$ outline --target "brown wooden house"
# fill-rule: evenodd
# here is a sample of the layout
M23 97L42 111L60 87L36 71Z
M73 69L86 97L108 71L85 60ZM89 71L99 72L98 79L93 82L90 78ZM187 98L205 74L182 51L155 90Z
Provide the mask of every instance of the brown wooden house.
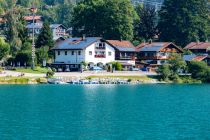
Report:
M155 67L164 64L166 64L170 58L170 55L174 53L183 53L183 50L174 44L175 43L169 42L156 42L152 43L142 43L136 47L138 52L138 64L143 66L146 67Z
M195 54L206 54L210 55L210 42L191 42L191 43L187 45L184 49L189 50Z
M128 69L132 67L135 67L136 55L136 49L134 45L129 41L125 40L107 40L108 43L115 48L115 60L121 63L123 67L123 68Z

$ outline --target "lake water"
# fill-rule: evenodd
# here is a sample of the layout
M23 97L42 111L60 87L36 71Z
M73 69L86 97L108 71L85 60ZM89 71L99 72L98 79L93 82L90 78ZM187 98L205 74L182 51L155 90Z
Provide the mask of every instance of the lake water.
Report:
M85 85L83 86L65 85L3 85L0 88L0 139L20 139L31 140L50 139L61 140L65 139L70 140L127 140L164 140L168 139L173 140L195 140L210 139L210 85L121 85Z

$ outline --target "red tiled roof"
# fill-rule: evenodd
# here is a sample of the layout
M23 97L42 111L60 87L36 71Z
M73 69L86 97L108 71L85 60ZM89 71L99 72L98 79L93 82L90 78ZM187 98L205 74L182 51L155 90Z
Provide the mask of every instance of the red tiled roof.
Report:
M130 41L122 40L123 41L119 40L107 40L107 42L114 46L122 47L129 48L135 48L135 47Z
M136 50L139 51L141 51L141 49L146 48L148 49L146 50L150 50L150 49L158 51L166 47L167 47L172 44L174 46L180 51L182 52L184 51L173 43L171 42L154 42L150 43L146 42L147 43L142 43L137 46L136 45Z
M0 23L2 23L6 21L2 18L0 18Z
M155 42L151 43L147 42L146 43L142 43L137 46L136 47L137 51L140 51L140 49L146 46L152 46L150 47L154 46L159 45L161 44L163 48L166 47L172 43L170 42Z
M193 49L206 49L210 48L210 42L191 42L191 43L187 45L184 49L190 49L188 50Z
M195 57L191 60L196 61L201 61L205 59L206 57L207 59L207 55L200 55Z
M33 20L33 16L24 16L24 19L27 20ZM41 16L35 16L34 19L37 20L41 20Z

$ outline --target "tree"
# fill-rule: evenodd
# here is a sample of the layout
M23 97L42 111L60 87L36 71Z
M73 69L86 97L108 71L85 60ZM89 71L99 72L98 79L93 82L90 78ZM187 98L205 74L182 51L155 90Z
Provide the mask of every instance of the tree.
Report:
M186 70L187 66L186 62L184 61L181 54L171 54L169 64L170 64L170 68L174 76L175 75L179 75L179 74L184 72Z
M135 22L137 29L136 27L137 32L137 36L145 40L153 39L157 32L157 27L156 29L157 23L157 14L154 6L147 5L141 6L143 5L139 5L136 7L136 11L140 19L139 20L136 24Z
M32 61L31 54L31 52L29 51L22 51L18 53L17 54L14 61L17 63L20 63L20 66L30 66Z
M53 36L52 31L48 22L44 22L43 26L41 30L41 33L40 33L36 42L36 48L39 48L43 46L49 46L47 47L52 48L54 45Z
M16 16L16 19L13 12L12 14L11 10L5 17L6 17L6 19L7 23L6 21L7 30L5 31L6 39L10 44L11 48L10 50L12 55L16 55L17 51L20 50L21 45L22 43L19 37L18 38L17 19L18 19Z
M191 73L192 77L192 78L197 79L202 81L206 81L210 80L210 69L206 63L205 62L191 61L188 66L189 68L189 72Z
M26 26L26 21L24 19L23 15L21 15L18 24L17 22L18 29L17 27L18 36L20 39L22 44L23 44L29 40L28 34Z
M170 80L169 79L170 75L171 77L171 73L170 66L165 64L160 66L159 65L157 72L160 76L160 79L164 81Z
M80 3L74 8L73 19L72 23L75 30L77 31L81 29L85 29L79 34L85 34L88 36L101 36L105 38L106 39L123 39L132 40L133 38L133 26L134 20L137 16L133 7L130 1L131 0L87 0Z
M207 0L165 0L162 8L159 13L159 17L160 17L158 28L159 28L160 38L161 41L168 41L175 42L176 44L184 46L190 42L199 40L202 41L206 41L207 37L208 13L207 4Z
M56 12L57 19L56 22L62 24L67 27L71 27L72 16L73 10L74 5L71 3L63 3L65 4L61 4L57 7Z
M49 47L45 46L42 47L37 49L36 52L37 50L36 56L37 54L37 60L38 64L42 64L44 60L47 61L48 59L48 53Z
M111 68L112 70L113 68L118 71L121 71L122 69L122 64L118 62L112 62L108 64L111 64L112 68L111 67L110 70L111 72Z
M8 43L7 44L3 38L0 38L0 60L1 60L9 54L10 47Z

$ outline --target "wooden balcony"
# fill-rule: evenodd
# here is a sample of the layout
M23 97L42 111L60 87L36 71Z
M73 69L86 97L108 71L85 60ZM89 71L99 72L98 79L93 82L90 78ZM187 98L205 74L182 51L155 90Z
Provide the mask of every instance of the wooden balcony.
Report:
M168 60L170 58L167 56L140 56L139 58L142 60Z
M104 54L99 54L95 55L95 58L106 58L106 55Z

